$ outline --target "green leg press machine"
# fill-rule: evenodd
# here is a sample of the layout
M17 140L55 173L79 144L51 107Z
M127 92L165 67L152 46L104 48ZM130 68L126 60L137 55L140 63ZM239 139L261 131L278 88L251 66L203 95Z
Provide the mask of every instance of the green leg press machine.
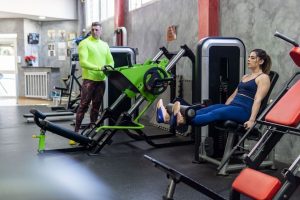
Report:
M155 147L166 147L189 144L194 140L184 140L161 142L154 142L154 140L163 138L176 137L176 132L172 133L156 135L143 133L144 125L138 122L158 96L166 90L170 82L172 82L173 78L170 71L182 57L187 57L191 60L193 65L195 64L195 57L192 51L185 45L183 45L178 53L174 54L170 54L166 48L162 47L155 57L151 60L147 60L144 64L136 64L132 66L127 66L116 68L115 69L108 66L104 66L104 71L112 85L113 85L122 92L121 94L114 103L102 112L100 117L97 121L94 128L88 131L84 130L80 135L72 131L45 120L46 117L40 111L33 109L30 111L34 116L35 123L42 129L40 135L35 137L39 139L39 152L43 152L45 149L45 134L47 130L51 132L73 140L79 143L93 154L99 153L106 144L110 144L112 142L112 138L117 131L122 131L135 140L144 140L149 144ZM119 116L114 116L114 111L121 102L127 98L127 97L136 99L128 111L124 112ZM113 121L113 125L103 125L106 119L117 119ZM136 117L135 114L139 109L139 113ZM167 58L160 59L163 55ZM140 108L143 102L144 107Z

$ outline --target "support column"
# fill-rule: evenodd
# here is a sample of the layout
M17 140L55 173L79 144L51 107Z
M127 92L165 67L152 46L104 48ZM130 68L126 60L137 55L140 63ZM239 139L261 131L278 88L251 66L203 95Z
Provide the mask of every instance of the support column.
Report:
M124 4L124 0L115 0L114 3L115 4L114 7L115 11L114 24L114 29L115 29L119 27L123 27L124 25L124 19L125 11Z
M199 40L205 37L212 36L218 36L219 34L219 0L198 0L198 17L199 21L198 28L198 38Z

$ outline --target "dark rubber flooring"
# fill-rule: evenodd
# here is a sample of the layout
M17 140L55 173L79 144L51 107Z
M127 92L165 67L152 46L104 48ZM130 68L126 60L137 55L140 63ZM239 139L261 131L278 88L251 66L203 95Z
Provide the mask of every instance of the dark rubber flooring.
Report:
M84 152L65 153L52 151L42 154L37 153L38 140L32 138L32 134L39 134L39 128L33 123L26 123L23 114L29 112L30 107L13 106L9 107L0 107L0 199L7 200L159 200L165 194L168 181L165 174L153 166L151 162L145 159L142 155L146 154L169 165L222 195L228 197L229 188L236 174L225 177L216 176L216 167L209 164L193 164L193 145L165 148L154 148L142 141L134 141L122 133L115 135L113 144L105 147L98 156L89 156ZM179 183L176 188L174 199L180 200L209 199L186 185ZM68 139L47 132L46 149L69 148ZM162 130L147 126L144 131L155 132L162 132ZM56 122L57 124L73 129L69 122ZM35 107L42 111L50 111L45 107ZM292 199L298 199L300 193L296 193Z

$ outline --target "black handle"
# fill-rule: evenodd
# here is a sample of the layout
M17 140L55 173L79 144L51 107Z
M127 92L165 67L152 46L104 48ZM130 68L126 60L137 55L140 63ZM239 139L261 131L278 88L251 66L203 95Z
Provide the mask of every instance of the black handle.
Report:
M292 39L287 37L288 36L286 36L282 34L277 31L276 31L274 35L274 36L282 39L292 44L296 47L299 47L299 44Z

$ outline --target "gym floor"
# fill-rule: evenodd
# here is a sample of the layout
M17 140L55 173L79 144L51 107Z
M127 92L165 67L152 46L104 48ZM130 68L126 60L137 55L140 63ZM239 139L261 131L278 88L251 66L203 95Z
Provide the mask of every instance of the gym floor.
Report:
M28 113L33 106L1 106L0 111L0 163L0 199L11 200L85 200L159 200L165 194L168 182L165 174L153 166L151 162L142 156L146 154L175 168L223 196L228 197L230 186L237 173L224 177L216 175L216 166L209 164L193 164L193 145L156 149L141 141L134 141L124 134L116 134L112 144L104 148L98 156L90 156L83 152L68 152L49 151L43 154L37 154L38 140L32 138L32 134L39 134L39 128L33 123L26 123L23 117L23 113ZM179 183L176 188L174 198L180 200L209 199L184 184ZM57 135L47 132L46 146L48 149L69 148L68 140ZM146 125L145 132L162 132L162 130ZM71 128L70 121L65 122L54 122L60 125ZM45 106L34 106L45 113L50 110ZM298 190L291 199L299 199L300 194ZM279 171L265 171L269 173L278 175Z

